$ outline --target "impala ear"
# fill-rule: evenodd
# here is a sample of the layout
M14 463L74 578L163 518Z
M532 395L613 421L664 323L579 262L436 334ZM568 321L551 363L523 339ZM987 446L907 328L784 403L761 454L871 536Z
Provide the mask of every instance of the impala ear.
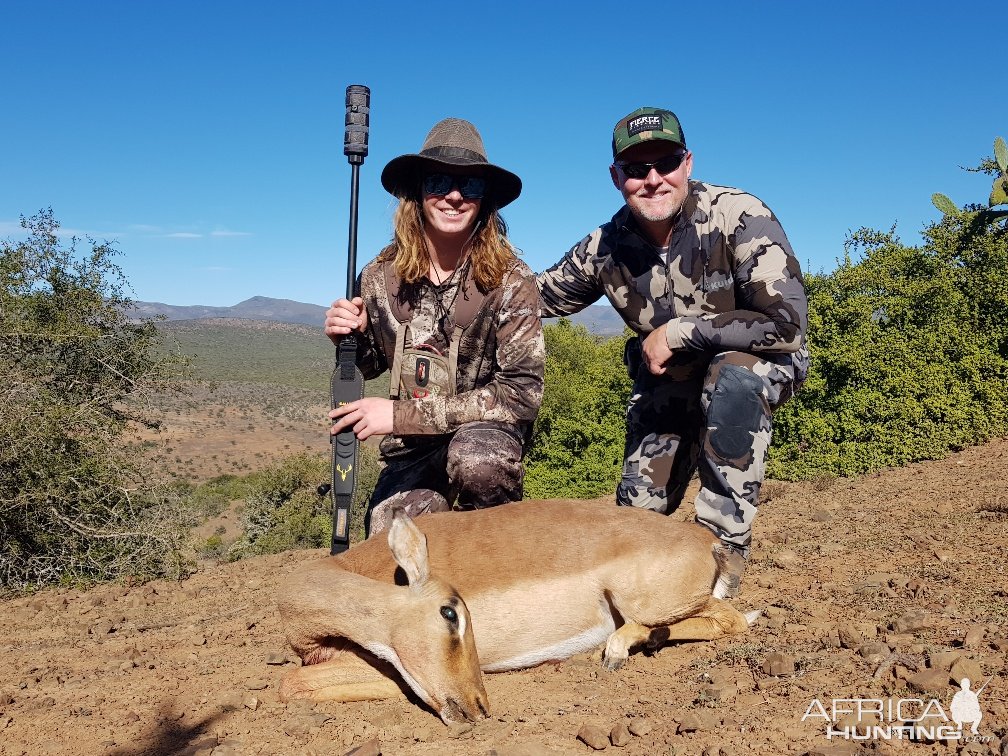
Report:
M393 521L389 530L388 540L390 548L397 564L404 570L411 588L417 588L427 581L429 574L429 569L427 545L425 536L402 509L394 511Z

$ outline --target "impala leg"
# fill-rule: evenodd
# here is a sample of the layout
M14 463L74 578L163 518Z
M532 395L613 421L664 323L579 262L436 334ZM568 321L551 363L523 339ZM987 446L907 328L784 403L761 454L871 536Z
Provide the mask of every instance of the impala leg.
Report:
M652 651L672 641L691 641L710 640L746 632L750 623L746 616L725 601L712 598L701 612L672 624L649 627L630 620L610 635L603 656L603 667L613 671L623 665L634 647L644 644Z
M743 633L747 631L749 624L747 617L726 601L712 598L704 609L695 615L667 626L668 635L662 640L659 634L653 633L652 642L657 642L654 648L670 641L701 640L712 640L730 635Z
M648 640L654 628L649 628L632 621L628 621L609 636L603 656L602 663L604 668L608 670L617 670L627 661L631 648Z
M282 701L297 698L319 701L339 701L343 702L384 699L405 696L405 691L398 681L398 675L392 666L372 657L368 661L351 651L341 651L325 662L300 667L285 675L281 681L279 692Z

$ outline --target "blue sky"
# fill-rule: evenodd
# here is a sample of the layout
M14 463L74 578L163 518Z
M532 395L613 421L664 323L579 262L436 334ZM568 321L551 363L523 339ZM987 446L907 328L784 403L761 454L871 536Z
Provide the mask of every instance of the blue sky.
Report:
M350 170L342 151L345 86L359 82L372 88L370 153L361 171L358 269L388 241L393 201L379 185L380 170L393 156L417 151L431 125L445 116L468 118L481 130L491 161L520 174L526 188L504 215L529 266L541 271L619 208L620 198L607 176L614 121L642 104L667 107L679 114L700 180L740 187L761 197L778 215L805 270L832 271L849 229L892 227L906 243L918 243L921 226L938 217L929 195L941 190L959 204L986 200L991 179L959 170L991 154L995 136L1008 137L1008 103L1002 92L1004 10L994 3L779 2L662 3L538 2L452 4L285 2L69 2L0 0L4 116L0 120L0 238L19 238L18 218L50 206L68 233L115 241L135 299L181 304L231 305L257 294L325 305L345 292Z

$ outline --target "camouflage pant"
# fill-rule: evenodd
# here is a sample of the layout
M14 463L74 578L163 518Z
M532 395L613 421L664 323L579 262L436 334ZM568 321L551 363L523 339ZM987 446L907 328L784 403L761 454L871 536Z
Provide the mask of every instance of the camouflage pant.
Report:
M772 427L772 412L790 397L804 378L805 365L795 365L790 354L758 356L748 353L734 351L717 354L699 375L683 381L652 375L645 369L638 371L627 413L627 435L622 479L617 490L617 503L671 513L680 505L693 473L699 471L701 489L695 501L696 519L747 557L760 486L763 480Z
M382 455L382 468L365 517L366 537L385 531L390 526L394 509L403 508L412 517L428 512L483 508L522 499L524 470L522 462L525 434L524 429L508 423L485 421L465 424L449 436L422 436L404 437L393 453Z

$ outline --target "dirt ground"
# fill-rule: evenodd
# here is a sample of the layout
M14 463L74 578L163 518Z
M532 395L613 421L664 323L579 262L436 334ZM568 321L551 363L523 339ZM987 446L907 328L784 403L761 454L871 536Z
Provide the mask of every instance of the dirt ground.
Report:
M765 484L753 553L736 606L764 613L746 635L667 647L650 656L637 654L618 672L603 671L597 653L524 671L484 676L493 716L473 726L447 728L423 706L405 699L356 703L281 703L276 692L280 678L298 662L288 650L275 606L276 585L303 562L324 557L324 552L294 552L225 565L208 564L183 583L103 586L89 591L53 590L0 603L0 754L216 754L343 754L359 747L366 754L587 754L604 747L611 753L721 756L852 753L897 754L1008 753L1008 594L1005 566L1008 536L1008 438L939 461L890 470L860 480L825 479L797 484L769 481ZM888 709L909 719L926 707L933 716L921 724L943 725L960 678L973 679L983 715L976 738L897 741ZM826 716L840 700L833 731L851 733L853 698L866 710L884 701L881 728L862 741L827 735ZM191 424L206 444L209 427L243 428L265 454L271 444L312 445L310 437L283 441L258 419L244 424L214 415L214 423ZM214 447L221 471L260 462L241 458L245 437ZM184 437L177 436L174 454L190 459ZM186 478L216 472L214 463L203 469L186 468ZM685 505L675 517L693 516Z
M196 483L226 474L241 475L259 469L297 452L312 452L328 454L328 407L325 394L295 389L285 389L267 385L226 382L212 386L194 385L178 396L161 396L156 399L156 416L163 418L161 427L154 430L132 426L132 441L166 478Z

